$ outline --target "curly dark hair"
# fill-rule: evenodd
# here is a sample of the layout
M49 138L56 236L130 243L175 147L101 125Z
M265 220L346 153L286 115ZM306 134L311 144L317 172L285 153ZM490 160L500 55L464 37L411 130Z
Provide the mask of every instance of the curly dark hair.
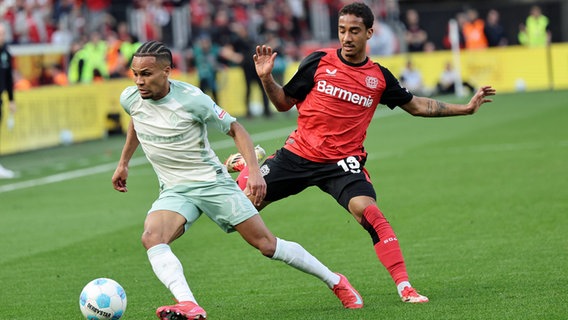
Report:
M363 22L366 28L369 29L373 27L374 21L374 16L371 9L364 3L360 2L355 2L344 6L339 12L339 17L345 15L350 14L354 15L363 19Z

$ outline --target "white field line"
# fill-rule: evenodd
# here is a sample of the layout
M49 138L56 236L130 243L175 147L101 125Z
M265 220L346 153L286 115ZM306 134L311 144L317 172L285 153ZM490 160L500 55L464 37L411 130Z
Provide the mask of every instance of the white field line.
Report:
M13 183L0 186L0 194L2 193L54 183L106 172L114 171L116 167L116 163L110 163L87 168L61 173L41 178ZM289 135L296 127L291 127L278 129L250 135L255 143ZM230 148L235 146L232 139L227 139L225 140L211 143L213 150ZM148 163L146 157L138 157L131 159L129 166L132 167Z

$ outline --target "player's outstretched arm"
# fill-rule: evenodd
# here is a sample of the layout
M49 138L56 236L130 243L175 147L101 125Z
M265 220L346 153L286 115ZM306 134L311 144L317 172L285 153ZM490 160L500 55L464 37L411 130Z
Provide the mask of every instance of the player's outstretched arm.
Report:
M274 66L274 62L277 55L269 45L256 46L256 53L252 56L255 63L256 71L263 85L265 92L278 111L288 111L297 101L286 95L281 85L280 85L273 79L272 72Z
M137 138L133 123L130 121L127 132L125 144L124 144L120 159L111 180L112 180L113 188L120 192L128 192L127 188L126 183L128 176L128 165L131 158L139 144L139 140Z
M231 125L229 132L227 134L233 138L236 146L247 164L249 171L249 175L246 186L244 190L245 194L252 202L256 206L260 206L266 194L267 185L264 179L260 172L260 170L251 137L244 127L235 120Z
M484 103L492 102L493 100L486 97L496 95L496 90L490 86L483 86L477 90L477 91L466 105L449 103L425 97L414 96L411 101L400 107L414 116L431 117L442 117L474 114Z

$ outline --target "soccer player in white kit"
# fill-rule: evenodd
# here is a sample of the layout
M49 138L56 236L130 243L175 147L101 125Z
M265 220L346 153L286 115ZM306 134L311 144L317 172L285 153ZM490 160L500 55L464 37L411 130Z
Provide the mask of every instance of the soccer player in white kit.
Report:
M127 87L120 96L120 103L131 118L121 156L112 178L114 190L127 193L128 164L136 149L140 145L158 177L160 192L145 218L142 241L155 274L170 291L178 304L158 308L156 312L159 319L206 319L206 312L197 303L184 275L181 262L172 251L169 245L186 231L203 213L227 232L237 231L250 244L267 257L282 261L295 268L319 278L336 294L345 308L361 308L363 304L361 297L344 276L329 269L297 243L276 238L265 225L251 201L239 188L211 148L207 135L208 128L220 130L233 138L237 148L249 165L248 195L256 205L260 204L266 192L266 184L260 173L250 135L238 122L198 88L190 84L168 79L172 69L172 53L163 43L152 41L143 44L134 55L131 66L136 86Z

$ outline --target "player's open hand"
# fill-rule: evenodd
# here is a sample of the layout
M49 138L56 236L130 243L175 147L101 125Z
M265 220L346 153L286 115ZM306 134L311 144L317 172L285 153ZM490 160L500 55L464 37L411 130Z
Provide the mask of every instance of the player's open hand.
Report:
M490 86L483 86L478 89L476 93L471 99L467 107L471 109L471 113L475 113L483 103L491 102L494 100L486 98L489 96L492 96L496 94L496 90Z
M256 52L253 56L254 61L257 74L261 78L265 76L270 75L274 66L274 62L277 54L271 47L266 45L256 46Z

